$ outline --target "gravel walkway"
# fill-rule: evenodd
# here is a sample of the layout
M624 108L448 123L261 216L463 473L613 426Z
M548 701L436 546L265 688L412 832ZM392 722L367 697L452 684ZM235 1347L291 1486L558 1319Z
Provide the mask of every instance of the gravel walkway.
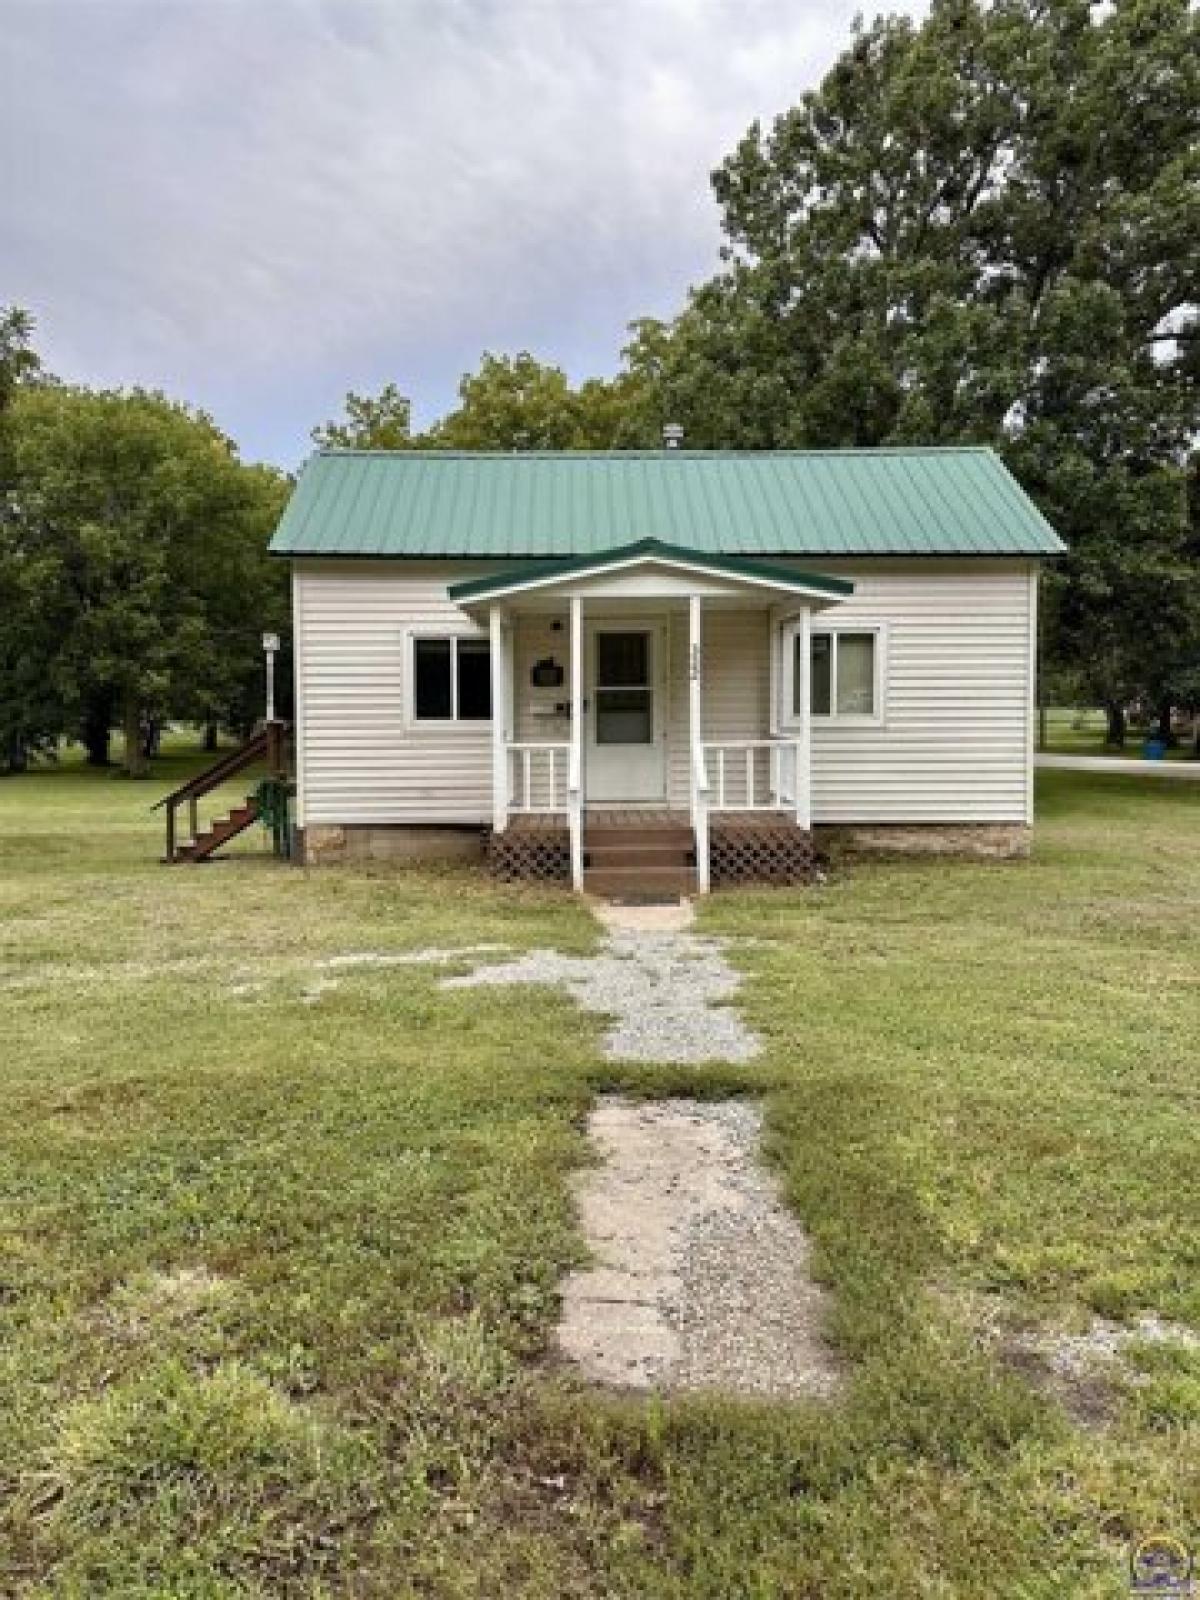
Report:
M745 1061L759 1054L759 1040L728 1005L740 986L740 975L726 961L722 941L681 930L611 924L599 954L587 958L535 950L509 962L482 966L472 973L443 980L444 989L528 983L562 985L583 1009L614 1019L605 1038L605 1054L611 1059L658 1062Z
M708 1105L681 1099L642 1104L607 1096L589 1117L589 1131L603 1163L582 1173L577 1188L578 1209L595 1264L570 1276L564 1287L558 1346L594 1382L636 1389L720 1389L742 1393L793 1397L829 1395L837 1382L838 1370L820 1332L826 1296L807 1274L807 1237L756 1160L762 1119L756 1107L737 1100Z

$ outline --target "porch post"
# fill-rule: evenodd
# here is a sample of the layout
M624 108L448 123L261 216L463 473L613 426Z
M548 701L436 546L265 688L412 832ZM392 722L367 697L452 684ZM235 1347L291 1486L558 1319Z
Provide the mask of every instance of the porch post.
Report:
M500 606L494 605L489 608L490 664L491 670L493 797L493 829L497 834L507 827L509 790L508 780L507 711L509 700L504 642L504 613Z
M568 778L568 822L569 826L572 886L578 893L584 886L583 831L583 723L584 645L581 594L575 593L570 596L570 638L571 706L569 771Z
M800 732L795 755L796 774L795 789L796 824L807 832L812 827L811 733L811 606L805 605L801 612L799 629L801 682L793 688L793 693L798 693L800 713Z
M707 803L707 775L702 745L702 679L703 665L702 642L702 602L699 594L689 596L689 706L691 793L691 817L695 843L698 891L706 894L710 886L710 871Z
M769 694L768 731L771 738L779 737L782 721L781 706L782 692L782 628L783 612L781 607L775 606L768 612L769 646Z

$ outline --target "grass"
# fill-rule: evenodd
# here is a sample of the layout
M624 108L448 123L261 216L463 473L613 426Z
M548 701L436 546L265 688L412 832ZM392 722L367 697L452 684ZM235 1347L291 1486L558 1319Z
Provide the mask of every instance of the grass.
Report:
M747 976L742 1002L768 1044L753 1068L616 1067L601 1060L595 1023L551 990L442 991L426 967L350 968L311 1004L317 962L335 954L494 942L590 949L595 929L567 897L492 889L467 870L295 872L253 852L201 868L158 866L159 818L146 810L190 759L178 753L161 784L133 784L72 766L0 783L0 1438L0 1594L50 1596L532 1596L1102 1596L1127 1594L1127 1540L1152 1527L1195 1540L1200 1502L1200 1361L1181 1346L1147 1346L1103 1427L1079 1427L1054 1397L981 1346L972 1322L980 1305L1016 1326L1048 1330L1149 1311L1200 1327L1200 1180L1194 1154L1200 1021L1200 795L1146 780L1043 773L1037 851L1031 863L856 863L819 891L715 896L703 916L712 931L755 936L734 951ZM706 1093L765 1092L772 1156L813 1237L851 1379L832 1407L763 1406L701 1397L654 1404L590 1393L548 1357L557 1281L580 1254L566 1184L585 1154L580 1121L600 1085L656 1094L694 1083Z
M1046 710L1046 740L1044 750L1051 754L1117 757L1141 760L1144 756L1143 744L1150 735L1149 729L1130 729L1124 746L1118 749L1106 743L1107 723L1103 711L1092 709L1056 707ZM1188 737L1166 752L1164 760L1195 760L1192 739Z

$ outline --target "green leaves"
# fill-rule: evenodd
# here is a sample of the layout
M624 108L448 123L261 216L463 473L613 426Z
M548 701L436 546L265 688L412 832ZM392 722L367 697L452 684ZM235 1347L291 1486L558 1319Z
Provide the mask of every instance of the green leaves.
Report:
M363 396L350 391L345 396L345 420L341 422L328 422L313 429L311 437L320 448L377 449L405 449L411 444L411 401L393 383L389 383L375 396Z
M91 704L108 701L124 705L127 726L135 729L143 716L186 715L237 722L253 719L248 703L258 687L260 630L286 623L286 575L267 561L266 543L287 489L278 473L242 465L231 444L203 414L144 391L93 391L56 385L25 385L16 390L7 416L9 513L0 523L0 581L15 620L0 642L0 720L12 746L28 751L73 729Z
M1198 653L1200 589L1181 471L1200 430L1200 51L1200 20L1184 0L1125 0L1105 10L1081 0L1034 8L1022 0L937 0L924 24L890 16L862 26L822 84L766 130L755 124L712 178L727 238L725 270L698 290L669 329L653 328L653 370L662 410L681 420L695 445L754 448L963 441L996 443L1072 547L1051 643L1051 667L1085 664L1084 692L1106 700L1149 694L1172 673L1166 658Z
M447 449L481 451L513 451L626 448L660 443L660 423L649 397L648 379L640 370L628 371L612 380L590 379L573 389L564 370L523 351L512 357L484 352L476 372L464 374L459 386L459 405L423 434L411 434L409 401L390 383L375 397L347 394L345 423L327 423L312 432L319 446L361 449Z

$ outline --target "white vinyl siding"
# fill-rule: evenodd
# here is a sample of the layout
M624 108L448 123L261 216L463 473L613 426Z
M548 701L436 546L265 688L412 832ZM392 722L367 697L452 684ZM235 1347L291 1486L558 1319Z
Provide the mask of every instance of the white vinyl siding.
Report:
M855 580L855 594L834 610L839 628L858 621L885 624L882 719L878 727L813 719L812 747L815 822L1024 822L1029 817L1030 729L1034 712L1031 668L1034 619L1031 597L1037 574L1029 563L927 561L883 566L822 564L821 570Z
M302 824L483 823L491 811L491 722L413 723L410 642L412 632L474 634L475 623L446 598L446 585L462 564L298 563L295 587L298 704L302 707L298 769L303 775Z
M878 724L813 722L814 819L818 822L1015 822L1029 820L1035 571L1028 562L929 561L809 563L823 573L854 579L856 594L813 620L883 627L882 700ZM298 562L294 587L302 819L308 823L487 823L491 817L491 724L411 725L405 636L417 632L472 633L476 624L446 598L446 584L496 570L466 562L392 563ZM766 738L770 719L770 626L766 609L729 610L712 605L703 617L703 722L706 741ZM518 741L567 741L569 718L534 715L532 704L564 702L569 692L569 637L548 615L513 617L514 729ZM689 796L687 616L677 605L667 615L666 720L669 804L686 809ZM529 683L533 662L550 655L562 664L566 680L560 689L534 690Z
M760 605L749 610L707 610L702 616L702 731L706 743L767 738L770 710L769 611ZM690 766L688 678L688 620L684 613L672 616L670 701L669 796L671 806L686 810L690 802ZM735 767L731 763L728 796L731 803L741 798L742 790L734 785Z

